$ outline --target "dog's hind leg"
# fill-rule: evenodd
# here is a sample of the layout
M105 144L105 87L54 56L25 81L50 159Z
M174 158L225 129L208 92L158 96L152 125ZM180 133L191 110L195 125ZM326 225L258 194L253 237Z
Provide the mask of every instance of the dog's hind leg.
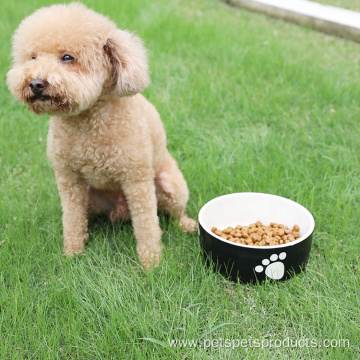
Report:
M176 162L169 153L168 153L159 171L157 172L155 181L156 187L156 192L158 204L158 208L163 211L179 220L179 226L186 232L188 232L196 230L197 226L196 222L185 214L186 205L189 197L189 194L186 182L181 172L178 167Z

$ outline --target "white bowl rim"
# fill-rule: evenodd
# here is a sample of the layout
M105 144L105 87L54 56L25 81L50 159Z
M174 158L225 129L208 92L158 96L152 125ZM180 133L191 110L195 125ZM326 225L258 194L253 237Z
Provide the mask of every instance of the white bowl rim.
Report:
M235 246L242 247L250 249L265 250L270 249L283 249L287 247L296 245L301 242L308 238L313 233L315 226L315 222L313 217L309 210L308 210L302 205L290 199L280 196L272 194L267 193L253 192L236 192L238 193L233 193L222 195L211 200L204 204L202 208L200 209L198 217L199 223L204 230L212 236L225 243ZM310 227L308 231L298 239L286 244L266 246L257 246L241 244L230 241L223 238L215 234L206 226L202 222L202 218L203 214L208 206L210 206L213 202L217 201L221 198L233 196L238 194L251 195L259 195L269 197L281 198L282 199L295 204L302 209L309 219L310 223Z

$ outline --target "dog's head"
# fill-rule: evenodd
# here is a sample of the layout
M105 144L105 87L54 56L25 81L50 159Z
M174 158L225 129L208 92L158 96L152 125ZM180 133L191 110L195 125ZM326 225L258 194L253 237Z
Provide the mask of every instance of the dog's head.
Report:
M69 5L54 5L40 9L22 21L13 37L13 64L7 75L7 84L14 97L19 101L28 105L29 109L38 114L42 113L75 115L92 107L99 99L111 96L125 96L134 94L143 90L149 83L148 69L146 51L140 39L136 36L126 31L118 30L115 24L107 18L93 11L78 3L73 3Z

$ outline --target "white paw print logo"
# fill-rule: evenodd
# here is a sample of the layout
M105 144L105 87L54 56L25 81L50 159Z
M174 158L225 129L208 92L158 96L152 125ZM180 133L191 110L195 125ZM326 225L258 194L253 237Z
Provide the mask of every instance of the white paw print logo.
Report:
M266 276L272 279L277 280L281 279L284 276L285 272L285 268L284 264L280 261L277 261L278 259L283 260L286 258L286 254L287 253L283 252L278 255L273 253L270 257L270 261L269 259L263 259L262 261L262 265L259 265L255 267L255 271L259 273L261 273L264 269L263 265L265 266L265 272Z

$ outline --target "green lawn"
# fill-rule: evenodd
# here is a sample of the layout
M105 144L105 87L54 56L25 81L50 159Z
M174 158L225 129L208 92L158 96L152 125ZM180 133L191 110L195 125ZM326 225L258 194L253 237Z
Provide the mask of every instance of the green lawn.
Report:
M359 12L360 10L360 4L358 0L316 0L316 2L322 3L322 4L334 6ZM310 0L312 1L314 0Z
M217 0L130 0L84 1L87 5L110 16L122 27L135 31L144 39L149 50L152 84L144 93L160 110L167 131L169 147L183 172L190 189L189 214L195 218L202 205L212 198L226 193L248 191L272 193L293 199L308 208L314 216L316 224L311 255L307 271L283 283L266 283L256 286L229 282L205 267L200 252L197 235L184 235L175 224L161 215L165 250L161 266L147 275L140 269L134 250L135 242L130 224L112 225L104 219L90 223L90 240L85 255L72 259L62 257L61 207L52 170L46 156L47 116L37 117L12 99L5 85L5 76L10 63L10 36L22 18L48 1L3 1L0 14L0 255L0 359L320 359L357 359L360 351L360 244L359 240L360 166L360 75L359 71L360 47L356 43L317 33L311 30L231 7ZM198 347L170 347L170 340L197 341ZM264 348L256 346L261 341Z

